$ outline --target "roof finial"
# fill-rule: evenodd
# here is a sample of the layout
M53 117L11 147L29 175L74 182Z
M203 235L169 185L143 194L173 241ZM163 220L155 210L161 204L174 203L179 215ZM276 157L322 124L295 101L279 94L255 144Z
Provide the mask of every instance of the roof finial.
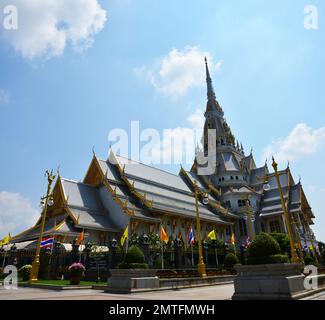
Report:
M57 175L59 179L60 176L60 165L58 165L57 170Z
M93 145L92 150L93 155L95 158L96 155L94 146Z
M212 82L212 78L211 80L208 64L206 56L205 59L206 73L207 91L207 96L208 100L215 100L216 98L213 87Z

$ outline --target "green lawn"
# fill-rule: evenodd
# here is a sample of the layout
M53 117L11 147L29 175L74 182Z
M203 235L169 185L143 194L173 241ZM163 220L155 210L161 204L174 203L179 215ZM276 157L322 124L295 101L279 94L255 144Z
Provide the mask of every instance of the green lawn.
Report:
M34 284L48 285L67 286L71 285L69 280L39 280ZM81 281L80 284L80 286L89 286L96 285L105 286L108 284L105 282L99 282L99 283L88 281ZM26 282L20 282L23 283L28 283Z

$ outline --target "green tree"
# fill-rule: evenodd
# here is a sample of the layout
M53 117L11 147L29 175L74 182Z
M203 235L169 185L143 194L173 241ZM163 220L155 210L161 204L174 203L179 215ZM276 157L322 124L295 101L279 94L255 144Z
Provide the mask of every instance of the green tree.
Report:
M291 253L290 243L289 239L287 235L283 233L275 233L275 232L270 234L272 237L273 238L277 241L279 245L281 250L281 254L287 254L289 257Z

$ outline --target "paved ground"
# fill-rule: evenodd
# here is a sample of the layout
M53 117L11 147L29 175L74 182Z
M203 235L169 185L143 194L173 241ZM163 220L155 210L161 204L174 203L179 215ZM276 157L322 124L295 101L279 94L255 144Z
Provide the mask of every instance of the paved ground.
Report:
M302 299L300 300L325 300L325 292L321 292L323 293L319 293L309 297Z
M57 291L32 288L19 288L16 290L7 290L0 286L0 300L123 300L194 300L199 299L214 300L220 300L231 299L234 289L233 283L229 285L221 285L195 288L176 290L171 290L143 293L138 293L129 295L123 294L113 294L105 293L102 291L89 289L81 290L71 290Z

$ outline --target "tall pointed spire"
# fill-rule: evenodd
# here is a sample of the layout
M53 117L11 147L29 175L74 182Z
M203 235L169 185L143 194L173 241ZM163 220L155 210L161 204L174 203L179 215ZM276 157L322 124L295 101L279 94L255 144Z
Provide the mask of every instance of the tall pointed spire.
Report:
M205 58L206 73L207 91L207 96L208 100L215 100L216 98L212 83L212 78L211 80L208 64L206 56Z
M218 102L216 99L216 97L212 83L212 81L209 70L207 58L205 57L206 76L207 88L207 99L208 99L206 111L208 112L213 110L218 112L220 114L219 115L223 116L223 111Z

